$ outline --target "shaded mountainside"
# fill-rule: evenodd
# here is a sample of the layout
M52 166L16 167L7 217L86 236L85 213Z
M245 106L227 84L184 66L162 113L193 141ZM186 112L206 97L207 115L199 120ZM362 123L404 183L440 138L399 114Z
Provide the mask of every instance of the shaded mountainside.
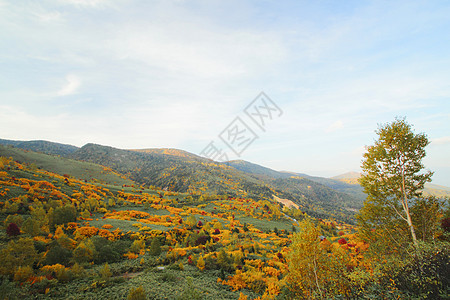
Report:
M47 154L58 155L63 156L67 156L73 153L79 149L78 147L70 145L57 143L46 141L41 140L25 141L20 141L0 139L0 145L8 145L13 146L20 149L29 150L37 152L41 152Z
M110 167L119 172L128 176L133 180L141 184L157 186L169 190L183 192L206 192L220 194L228 194L232 196L241 196L248 195L255 197L270 198L272 194L272 190L262 182L244 173L220 163L213 162L207 159L193 155L189 156L177 156L164 154L157 151L146 151L124 150L111 147L92 144L87 144L71 155L75 159L92 162Z

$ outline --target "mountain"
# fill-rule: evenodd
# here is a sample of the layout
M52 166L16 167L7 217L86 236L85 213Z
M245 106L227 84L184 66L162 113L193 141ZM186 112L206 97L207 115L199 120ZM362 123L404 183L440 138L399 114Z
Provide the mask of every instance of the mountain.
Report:
M332 177L331 178L331 179L341 181L346 183L355 185L359 184L358 181L361 175L361 173L351 171L353 172L348 172L343 174Z
M426 183L424 188L423 193L425 196L448 197L450 197L450 188L445 186L433 184L431 183ZM348 183L354 186L360 188L361 192L362 192L363 188L359 185L358 181L359 177L360 179L361 173L355 172L348 172L331 178L346 183Z
M61 175L68 177L72 177L83 180L94 181L109 184L117 185L132 184L132 181L114 172L110 169L100 165L71 159L53 155L2 145L0 145L0 156L7 157L11 157L16 161L20 163L25 163L29 165L33 165L37 168L52 172Z
M315 217L324 218L334 217L350 223L353 218L354 212L362 206L362 199L353 195L345 190L349 185L334 180L295 173L279 172L259 165L244 161L232 161L225 163L214 162L182 150L172 149L143 149L127 150L90 143L73 151L65 154L65 159L72 159L51 163L50 155L36 158L34 152L17 152L9 156L18 157L22 161L30 163L59 172L69 172L68 168L63 166L70 166L77 162L85 162L100 166L104 166L141 185L158 187L163 189L180 192L187 192L193 195L206 194L213 195L226 195L230 197L245 197L260 200L273 200L275 196L284 199L290 200L299 206L301 210ZM53 147L39 148L50 153L55 153L54 149L58 149L60 144L46 142ZM16 143L13 145L27 147L27 143Z
M29 150L37 152L41 152L47 154L65 156L67 156L73 153L79 149L78 147L72 145L56 143L47 141L40 140L26 141L21 141L0 139L0 145L8 145L13 146L20 149Z
M362 201L348 194L334 190L324 185L305 178L293 178L287 174L244 161L233 161L225 163L219 163L194 155L173 155L174 151L166 155L163 150L149 151L125 150L93 144L87 144L71 155L73 159L87 161L110 167L142 185L150 185L178 192L225 194L232 197L247 197L257 199L272 200L275 195L281 198L290 200L299 205L302 210L314 216L324 218L332 216L348 220L352 219L352 211L361 207Z
M186 151L177 149L169 148L150 148L148 149L130 149L130 151L142 152L143 153L162 154L174 156L179 157L190 158L201 159L203 158L199 156Z
M259 176L262 178L288 178L292 176L293 175L288 173L276 171L272 169L248 162L249 161L239 160L233 160L225 163L227 165L244 172Z

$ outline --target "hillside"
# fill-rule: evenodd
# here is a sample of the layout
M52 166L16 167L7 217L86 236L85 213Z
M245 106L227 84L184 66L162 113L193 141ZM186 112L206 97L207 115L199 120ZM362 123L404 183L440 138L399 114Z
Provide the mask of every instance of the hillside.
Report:
M360 208L363 202L351 196L307 179L300 180L292 180L285 174L257 165L242 161L238 162L218 163L193 155L178 155L166 154L161 151L134 151L118 149L111 147L92 144L87 144L72 154L72 158L107 166L127 176L131 179L143 185L159 187L170 191L196 193L225 194L232 197L249 197L253 199L260 199L273 200L273 195L288 199L299 205L301 209L311 215L325 218L331 216L351 222L354 210Z
M94 184L66 177L0 156L0 223L19 228L18 232L0 230L0 254L2 261L0 268L0 294L2 299L73 299L106 299L125 299L135 287L144 286L149 299L190 299L187 295L196 295L193 299L237 299L242 295L255 299L269 293L274 296L278 295L288 268L285 258L297 224L283 215L278 206L266 201L257 201L246 198L209 198L207 193L196 197L186 194L149 189ZM338 245L338 230L344 230L349 234L352 228L346 225L319 221L322 234ZM298 217L303 216L300 211L291 210ZM253 272L255 266L260 266L261 272ZM246 279L238 275L242 271ZM236 282L244 282L237 287Z
M75 146L64 144L40 140L26 141L20 141L0 139L0 145L8 145L13 146L17 148L50 154L54 155L67 156L78 150L79 148Z
M114 172L109 168L88 162L84 162L52 155L25 150L9 146L0 145L0 156L7 157L7 158L11 157L16 161L20 163L25 163L33 167L45 170L69 177L76 178L82 180L93 181L116 185L132 184L132 181L125 178L121 175Z

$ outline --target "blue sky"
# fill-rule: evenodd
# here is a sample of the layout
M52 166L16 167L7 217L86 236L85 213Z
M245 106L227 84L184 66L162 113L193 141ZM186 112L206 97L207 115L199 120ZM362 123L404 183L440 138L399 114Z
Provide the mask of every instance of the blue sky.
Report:
M84 0L28 1L0 1L0 138L25 140L42 139L81 146L90 142L122 148L138 148L167 147L183 149L198 154L213 140L226 151L218 136L238 115L250 126L254 126L242 111L263 90L284 112L268 123L265 132L253 127L259 138L244 151L240 158L278 170L287 170L328 177L349 171L358 171L365 145L373 144L378 124L393 121L396 116L405 116L418 132L425 132L432 142L427 149L426 167L434 171L434 183L450 186L450 20L450 4L446 1L130 1Z

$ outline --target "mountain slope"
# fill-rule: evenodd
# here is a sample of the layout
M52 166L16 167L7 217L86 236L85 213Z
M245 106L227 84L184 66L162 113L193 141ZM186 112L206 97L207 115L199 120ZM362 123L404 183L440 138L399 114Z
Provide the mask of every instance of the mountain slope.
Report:
M96 164L74 160L57 156L21 149L9 146L0 145L0 156L7 157L11 157L16 161L30 165L33 164L38 168L62 175L70 176L82 180L97 181L109 184L117 185L132 184L132 181L124 178L111 170Z
M12 146L26 150L29 150L37 152L41 152L47 154L58 155L63 156L67 156L79 149L78 147L70 145L57 143L46 141L41 140L25 141L21 141L0 139L0 145L8 145Z
M106 146L87 144L71 155L75 159L84 160L107 166L130 177L134 181L146 185L150 185L174 191L181 192L223 194L234 197L247 197L258 199L272 200L274 195L297 203L301 209L311 215L323 218L334 216L347 221L351 219L353 213L349 211L360 208L362 202L347 194L332 189L324 185L305 178L301 179L293 178L286 174L244 161L235 161L223 164L193 155L176 156L159 151L135 151L118 149Z

